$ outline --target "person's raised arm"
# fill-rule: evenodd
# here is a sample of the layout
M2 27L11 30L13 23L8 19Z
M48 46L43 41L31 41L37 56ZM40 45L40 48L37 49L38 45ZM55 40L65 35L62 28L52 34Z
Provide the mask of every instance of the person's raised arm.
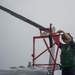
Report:
M67 40L71 41L72 40L71 36L67 34L67 33L62 30L58 30L57 33L63 33L65 36Z

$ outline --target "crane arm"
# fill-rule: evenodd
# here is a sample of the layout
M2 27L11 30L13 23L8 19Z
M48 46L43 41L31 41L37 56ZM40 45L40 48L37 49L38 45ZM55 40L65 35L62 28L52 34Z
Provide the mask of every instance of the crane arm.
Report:
M32 21L27 18L22 16L22 15L16 13L0 5L0 9L6 12L19 19L30 24L35 27L41 29L45 30L46 28Z

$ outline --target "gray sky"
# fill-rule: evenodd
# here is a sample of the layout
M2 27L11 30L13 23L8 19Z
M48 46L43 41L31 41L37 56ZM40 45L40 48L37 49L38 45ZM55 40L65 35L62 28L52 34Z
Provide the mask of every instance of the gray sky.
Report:
M36 28L27 23L20 20L16 18L1 10L0 11L0 68L2 69L6 69L12 66L17 66L17 67L21 65L26 66L27 66L28 62L33 60L31 56L33 47L33 36L35 36L39 35L39 30ZM74 22L75 18L75 0L65 0L67 1L63 0L0 0L0 5L1 5L9 9L11 9L11 10L24 16L39 24L40 24L45 27L49 27L50 22L51 23L56 27L56 31L60 29L66 31L64 32L69 32L74 38L75 34L74 32L75 28L75 20ZM40 45L41 48L43 48L43 45ZM46 57L47 59L47 55L45 55ZM49 60L44 60L47 61ZM43 57L42 59L44 59Z

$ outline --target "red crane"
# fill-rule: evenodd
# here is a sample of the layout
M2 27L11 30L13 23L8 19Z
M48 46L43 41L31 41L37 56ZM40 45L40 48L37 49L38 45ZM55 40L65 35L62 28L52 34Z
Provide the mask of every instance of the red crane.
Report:
M0 9L4 11L17 18L28 23L33 26L39 29L40 30L40 34L42 35L33 37L33 55L32 53L33 60L33 64L31 65L36 66L53 66L52 71L52 75L54 75L54 71L55 69L57 57L60 43L59 42L60 38L59 40L60 32L59 34L51 32L53 31L52 26L52 24L50 24L50 28L46 28L41 25L36 23L25 17L23 17L23 16L16 13L0 5ZM40 57L40 56L46 52L47 51L48 51L52 58L54 62L53 64L35 64L35 60ZM36 56L35 55L35 50L36 52L35 47L35 40L38 39L43 39L44 42L47 48L39 54ZM55 45L56 43L58 46L56 51L55 58L53 56L50 50L51 46L52 48L54 44ZM49 38L50 45L49 47L46 41L45 38ZM55 42L53 44L52 38L53 38ZM58 65L59 65L59 64L58 63Z

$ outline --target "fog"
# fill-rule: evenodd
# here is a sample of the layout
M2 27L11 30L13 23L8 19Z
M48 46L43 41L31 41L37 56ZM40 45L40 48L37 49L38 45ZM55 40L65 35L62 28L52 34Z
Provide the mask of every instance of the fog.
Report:
M33 47L33 37L36 36L40 35L39 33L39 29L36 28L27 23L20 20L1 10L0 11L0 69L7 69L12 66L16 66L17 67L21 65L25 66L25 67L27 66L29 61L33 62L32 61L32 56L31 58ZM65 0L67 1L63 0L62 1L60 0L0 0L0 5L1 5L17 13L22 15L22 16L26 17L35 22L42 25L43 26L47 28L49 27L50 23L52 23L52 25L56 28L56 32L58 30L64 30L65 32L69 32L74 38L75 34L74 32L75 28L75 20L74 22L75 18L75 3L74 5L75 1L73 0ZM60 50L59 52L58 58L57 62L60 63L60 58L59 60L60 54ZM40 47L43 48L43 47L41 43ZM45 60L45 61L49 61L47 60L49 59ZM48 56L46 55L45 55L46 57ZM44 59L43 57L42 59ZM75 38L74 39L75 41Z

